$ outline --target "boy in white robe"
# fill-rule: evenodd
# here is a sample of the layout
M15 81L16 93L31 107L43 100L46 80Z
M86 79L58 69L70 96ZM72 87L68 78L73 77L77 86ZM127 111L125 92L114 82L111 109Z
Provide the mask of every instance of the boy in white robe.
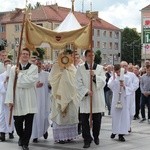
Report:
M5 70L6 70L4 73L0 74L0 131L1 135L0 139L1 141L5 141L5 134L8 133L9 133L9 138L12 139L14 138L13 133L14 128L13 117L12 119L12 123L13 124L9 125L9 107L4 103L5 101L6 93L7 89L7 85L9 77L9 73L11 65L11 60L7 59L5 60L4 61ZM6 68L6 66L7 67L7 71ZM8 68L7 66L8 65Z
M14 66L11 68L8 85L8 89L7 90L5 103L9 104L10 108L13 109L14 124L15 124L16 131L19 137L18 145L21 146L23 150L29 150L28 146L32 131L32 126L34 114L37 113L37 100L36 96L35 83L37 82L38 78L38 69L36 65L32 64L29 63L30 55L30 50L27 48L23 48L20 55L20 62L19 67ZM17 79L15 91L15 100L14 97L14 85L15 75L17 72Z
M38 110L37 114L34 115L32 131L31 139L32 138L34 143L37 143L39 138L43 136L46 140L48 136L48 132L47 131L49 127L49 123L50 105L50 99L49 95L48 80L49 72L42 70L42 64L40 60L38 60L37 59L36 64L38 67L38 80L36 84L36 88L37 100Z
M106 78L103 66L94 63L94 59L95 57L94 52L89 51L91 50L86 50L85 52L85 56L86 62L79 67L78 67L76 75L77 89L78 94L78 98L80 102L80 111L82 126L82 136L84 139L84 144L83 148L89 148L91 143L93 139L94 137L94 141L96 145L99 145L99 137L101 125L102 112L106 111L105 110L104 88L104 87L106 83ZM93 134L93 138L90 132L89 115L90 117L90 98L92 95L92 118L93 126L92 130ZM90 74L92 77L92 90L91 92L90 85ZM90 70L90 65L92 61L92 70Z
M130 102L131 99L130 98L132 93L131 82L131 81L127 76L123 75L123 80L120 79L120 65L115 65L114 67L114 71L113 76L109 79L108 83L108 87L112 90L113 94L111 110L112 120L112 133L111 137L112 139L116 137L115 136L117 133L119 137L119 141L120 141L124 142L125 140L124 135L129 133L128 132L128 131L130 123L130 114L129 110ZM123 107L118 108L116 105L118 104L118 101L121 101L121 106Z

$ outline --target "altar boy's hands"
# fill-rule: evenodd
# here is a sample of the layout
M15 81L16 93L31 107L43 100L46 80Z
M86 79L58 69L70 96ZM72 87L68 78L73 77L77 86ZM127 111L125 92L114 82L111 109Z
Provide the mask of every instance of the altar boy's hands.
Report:
M120 86L124 88L125 89L124 81L120 81Z
M90 74L93 78L95 75L95 74L93 70L90 70Z
M88 91L88 95L91 96L93 95L93 92L92 91Z
M17 75L18 75L20 70L19 67L15 67L17 68L15 70Z
M36 83L36 87L39 88L43 86L43 83L39 81Z

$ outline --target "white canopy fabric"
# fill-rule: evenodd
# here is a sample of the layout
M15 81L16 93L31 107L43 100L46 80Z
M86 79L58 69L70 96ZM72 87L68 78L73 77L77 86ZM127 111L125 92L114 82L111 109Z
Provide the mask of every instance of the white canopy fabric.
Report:
M54 31L61 32L69 31L76 30L81 28L81 26L72 12L70 12L66 17L64 20Z

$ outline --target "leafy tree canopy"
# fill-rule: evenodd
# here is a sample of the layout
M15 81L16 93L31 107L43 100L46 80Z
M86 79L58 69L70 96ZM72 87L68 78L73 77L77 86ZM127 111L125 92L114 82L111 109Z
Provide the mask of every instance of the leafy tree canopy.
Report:
M135 65L136 64L140 65L141 59L141 38L137 31L134 30L127 27L125 29L124 27L124 31L123 29L121 40L122 40L121 43L121 60L128 61L126 62L131 63Z
M33 7L31 3L30 2L27 6L27 9L30 10L32 10L40 7L41 5L40 1L39 3L38 1Z
M98 49L95 53L95 58L94 62L98 64L102 63L101 62L101 58L102 60L101 55L101 51L99 50Z
M43 48L36 48L36 51L34 51L33 50L32 55L36 56L40 59L43 60L44 58L45 53L45 49Z

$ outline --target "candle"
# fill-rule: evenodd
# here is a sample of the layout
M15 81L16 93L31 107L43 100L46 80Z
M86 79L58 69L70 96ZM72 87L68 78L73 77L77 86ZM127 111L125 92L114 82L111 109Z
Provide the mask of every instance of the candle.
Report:
M126 69L122 68L120 70L120 81L123 81L124 79L124 74L125 70Z
M8 64L6 70L7 68L6 72L7 76L9 76L11 68L11 66L12 65Z

